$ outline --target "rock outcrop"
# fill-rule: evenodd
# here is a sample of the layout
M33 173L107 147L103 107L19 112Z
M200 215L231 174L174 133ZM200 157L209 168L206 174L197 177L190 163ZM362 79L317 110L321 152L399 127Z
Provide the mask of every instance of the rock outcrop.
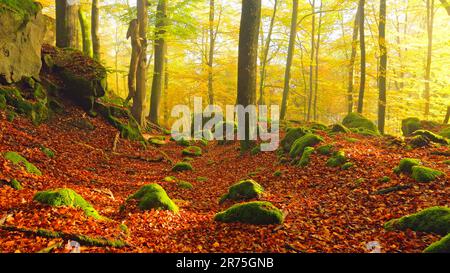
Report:
M0 81L11 83L19 81L24 77L32 77L38 79L42 64L41 59L41 48L45 32L45 21L41 11L40 5L28 0L26 1L10 1L0 0Z

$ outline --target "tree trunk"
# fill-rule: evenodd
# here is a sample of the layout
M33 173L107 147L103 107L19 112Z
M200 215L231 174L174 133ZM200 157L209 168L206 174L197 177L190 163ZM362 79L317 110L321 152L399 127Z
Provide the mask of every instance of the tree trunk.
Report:
M310 64L309 83L309 91L308 106L308 110L307 121L309 122L311 119L312 104L313 98L313 75L314 77L313 70L314 63L315 47L315 0L313 0L312 4L312 13L313 11L312 19L311 40Z
M363 114L364 100L366 80L366 60L365 37L365 27L364 29L365 21L365 13L364 8L365 4L365 0L360 0L359 3L359 12L360 18L359 22L360 38L361 63L360 76L360 86L358 104L358 108L357 110L359 114Z
M67 47L67 43L66 22L66 0L59 0L55 1L56 21L56 46L60 48L63 48Z
M318 28L317 41L315 67L315 80L314 101L314 121L318 120L317 110L318 92L318 85L319 65L319 57L320 47L321 37L322 17L322 13L323 1L321 1Z
M136 76L136 94L133 101L132 113L136 120L141 126L145 126L145 118L144 107L146 91L146 85L147 63L147 37L146 39L147 29L148 16L147 12L148 8L148 4L147 0L138 0L137 3L139 32L140 48L138 51L138 64Z
M66 28L67 47L78 49L80 48L80 45L78 37L79 31L79 24L78 11L80 7L80 3L79 0L74 0L70 2L67 2L66 7L65 15L66 15Z
M214 61L215 39L214 25L215 21L215 0L210 0L210 4L209 25L209 36L210 40L209 47L208 70L208 94L210 106L214 104L214 100L213 79L213 67Z
M242 0L242 10L240 27L239 42L238 73L238 81L237 104L245 107L256 103L257 64L258 52L258 42L261 17L261 0ZM250 129L257 129L255 128L250 128L250 120L248 115L245 116L245 140L241 140L241 152L243 153L251 149L252 143L250 139Z
M268 56L270 48L271 40L272 35L275 21L278 7L278 0L275 0L273 12L267 36L263 50L263 53L261 61L260 78L259 94L260 93L259 105L264 105L264 95L265 83L266 71L266 67L268 63Z
M448 124L450 119L450 106L447 107L447 112L444 120L444 124Z
M163 115L164 121L164 126L168 126L169 116L170 116L170 112L168 104L169 98L168 99L169 83L169 74L168 63L168 59L166 56L165 61L165 73L163 101L164 111L164 117Z
M426 0L427 10L427 28L428 40L427 59L426 63L425 84L424 98L425 100L425 109L424 113L425 119L429 119L430 109L431 83L431 70L432 60L433 40L433 36L434 14L434 0Z
M129 28L127 34L127 39L131 39L131 43L132 49L130 64L128 76L128 95L125 101L126 106L130 101L130 100L134 98L136 93L136 77L138 66L138 59L140 54L141 48L140 38L139 23L137 19L135 19L130 22Z
M91 37L92 42L93 58L98 61L100 61L100 50L99 29L99 0L94 0L92 1L91 20L91 33L92 39Z
M280 119L283 120L285 119L287 111L287 104L289 96L290 86L291 74L291 70L295 48L295 44L297 36L298 6L298 0L293 0L293 6L291 22L290 37L289 44L288 53L285 72L284 87L282 102L281 108Z
M92 52L91 33L90 26L82 9L80 8L78 12L82 36L82 43L83 53L87 56L92 57Z
M349 66L349 72L348 93L348 112L349 114L353 112L354 100L353 101L354 87L354 70L357 52L358 37L360 14L360 10L358 7L355 17L352 40L352 48Z
M446 10L448 14L449 16L450 14L450 2L449 4L447 0L440 0L440 1Z
M154 70L150 106L150 113L149 118L150 122L158 125L159 112L161 95L163 86L164 72L166 49L166 44L165 37L166 29L165 29L167 22L167 0L159 0L157 8L156 21L155 46L155 51Z
M387 102L386 93L386 87L387 65L387 59L386 34L386 0L380 0L380 8L379 35L380 59L379 85L379 98L378 121L378 126L381 133L384 134L385 130L385 126L386 106Z

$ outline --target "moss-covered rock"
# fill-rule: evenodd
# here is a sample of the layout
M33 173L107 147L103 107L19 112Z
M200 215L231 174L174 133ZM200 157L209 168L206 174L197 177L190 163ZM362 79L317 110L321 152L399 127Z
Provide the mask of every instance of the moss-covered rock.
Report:
M294 159L302 156L304 151L306 147L313 147L317 145L322 142L323 142L323 140L320 136L310 133L308 133L302 137L298 138L293 144L289 153L290 157Z
M430 144L430 140L427 138L421 135L419 135L412 137L409 141L409 145L410 145L414 148L420 148L428 146Z
M347 160L348 160L344 151L337 151L339 152L335 152L331 158L327 161L327 166L332 167L337 167L341 166L347 162Z
M398 174L402 173L407 174L411 174L412 172L412 168L416 166L418 166L422 164L420 160L419 159L405 158L401 160L398 167L394 169L394 172Z
M47 98L40 100L39 98L36 102L32 102L25 99L24 98L19 90L13 87L0 87L0 96L3 96L6 100L6 104L11 106L15 111L17 113L25 116L32 120L33 124L38 125L42 123L48 119L49 115L49 110L47 106Z
M420 119L413 117L405 119L402 122L402 131L404 136L410 136L416 131L421 129L422 128Z
M149 185L143 186L140 190L128 198L128 200L139 200L138 207L142 210L153 210L151 209L168 210L178 214L179 209L177 205L171 200L164 189L160 185L156 184L151 184Z
M250 179L246 180L244 180L239 182L235 184L230 187L228 193L222 196L219 203L222 203L227 200L239 201L242 200L247 200L255 198L259 198L264 191L264 188L255 181Z
M95 218L96 219L104 219L94 208L90 203L86 201L83 197L71 189L65 188L61 188L63 189L58 189L40 192L36 193L33 199L38 202L44 204L56 207L66 206L69 207L81 208L85 212L86 216Z
M440 144L447 145L449 144L449 140L448 140L444 137L436 134L430 131L426 130L417 130L411 135L414 136L420 136L424 137L428 139L432 142Z
M0 109L1 111L5 110L7 106L7 102L5 96L2 94L0 94Z
M378 132L377 132L364 128L351 128L350 131L357 134L364 136L368 136L377 137L381 134Z
M309 133L311 133L311 131L305 128L290 128L287 132L285 137L281 140L281 144L280 142L282 148L285 152L289 152L290 151L292 146L296 140L304 136Z
M345 126L349 128L354 128L365 129L374 133L379 136L379 132L377 126L371 121L365 117L357 113L351 113L345 117L342 123Z
M450 139L450 127L448 127L443 129L442 129L439 134L444 137L448 139Z
M19 181L15 179L12 179L10 183L12 188L16 190L22 190L23 188L23 187Z
M434 233L439 234L444 236L450 233L450 209L447 207L433 207L421 211L415 214L396 219L390 221L385 224L385 229L390 230L403 230L410 229L416 231Z
M348 162L344 164L341 166L342 171L343 170L348 170L354 167L354 163L350 162Z
M48 157L50 158L54 158L55 157L55 153L52 149L44 147L45 146L41 146L40 149L42 152L43 153Z
M202 149L200 147L194 146L190 146L188 147L182 151L182 155L185 156L201 156L202 154Z
M424 250L424 253L450 253L450 233L448 234L440 240L432 244Z
M0 0L0 14L4 12L12 12L18 15L21 19L25 20L25 19L30 17L34 14L39 11L39 6L32 0L19 0L21 1L13 0Z
M168 176L164 178L163 181L173 183L171 182L176 182L177 180L177 178L173 176Z
M304 167L308 166L311 160L311 156L315 150L313 147L306 147L303 152L302 156L298 164L299 166Z
M391 178L387 176L383 176L385 177L382 177L379 179L378 180L379 183L387 183L391 181Z
M177 145L181 146L188 147L191 145L190 141L185 139L186 138L181 138L177 140L176 141Z
M172 171L177 172L188 171L192 171L193 169L192 165L190 163L186 162L178 162L172 169Z
M16 152L8 152L4 154L4 158L12 163L12 164L17 165L23 166L29 174L33 174L39 176L43 175L42 174L42 173L36 166L31 163L26 159Z
M335 124L330 126L330 131L334 133L349 133L351 132L347 127L342 124Z
M423 183L435 181L438 177L444 176L444 173L440 171L425 167L421 166L415 166L413 167L412 168L412 178L416 180L418 182L425 182Z
M353 143L357 143L361 140L354 138L346 138L345 140L348 142Z
M333 153L334 145L332 144L329 144L322 146L318 148L317 147L317 152L322 155L331 155Z
M179 181L177 184L177 186L183 189L187 189L189 190L194 188L192 184L188 182L184 181Z
M319 131L326 131L328 129L327 125L320 123L313 123L310 127L311 129Z
M216 214L214 219L217 221L227 223L237 222L258 225L283 224L283 213L277 208L269 202L251 202L247 203L238 204L233 206L227 210Z
M281 177L283 174L284 173L280 170L276 170L273 174L274 177Z

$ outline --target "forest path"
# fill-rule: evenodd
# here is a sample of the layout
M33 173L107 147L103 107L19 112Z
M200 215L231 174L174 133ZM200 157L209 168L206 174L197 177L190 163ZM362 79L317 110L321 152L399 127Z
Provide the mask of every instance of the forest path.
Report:
M412 232L386 232L382 226L387 221L431 206L448 205L450 191L446 178L427 184L416 184L410 177L393 175L392 170L403 157L419 158L450 176L450 168L442 163L444 156L431 155L430 150L422 149L410 151L386 145L382 139L364 137L357 135L338 135L333 139L324 134L327 143L334 143L347 154L356 167L346 171L326 166L327 156L314 155L309 166L305 168L278 164L275 152L241 156L237 144L222 146L212 143L203 148L203 156L195 158L192 164L194 171L178 173L171 172L172 165L167 162L151 163L110 153L117 131L101 119L88 119L97 128L93 131L81 130L73 125L83 113L74 106L68 106L67 115L57 116L48 123L35 128L29 121L20 117L12 123L7 122L4 113L0 113L0 152L17 151L38 167L45 175L37 177L12 167L0 156L0 180L18 179L25 188L19 192L4 184L0 184L0 218L6 214L13 215L6 220L8 225L34 229L41 228L111 238L124 238L131 246L119 249L100 247L83 247L82 252L334 252L367 252L366 244L377 240L385 252L420 252L427 246L437 240L438 236ZM286 218L283 226L259 226L217 223L212 219L216 213L229 207L232 203L218 204L218 200L231 185L246 177L251 177L265 188L266 194L262 197L284 211ZM35 192L63 187L72 188L90 202L100 213L114 221L99 221L86 217L81 210L70 208L56 208L40 205L32 200ZM121 206L130 194L149 183L159 183L180 207L180 215L162 211L142 212L128 205L124 212L118 212ZM52 239L30 236L15 232L0 231L0 252L27 252L38 251L53 243ZM139 143L120 140L116 150L118 154L150 158L159 156L159 148L176 162L182 161L181 147L171 142L166 146L144 150ZM372 195L377 189L414 182L414 188L385 195ZM182 189L174 182L165 182L164 178L169 176L189 182L195 187L191 190ZM55 150L55 159L48 159L40 150L41 145ZM121 222L129 227L130 236L126 237L118 227ZM392 177L388 183L378 182L384 176ZM273 175L278 169L284 173L280 178ZM349 141L348 137L357 138L359 142Z

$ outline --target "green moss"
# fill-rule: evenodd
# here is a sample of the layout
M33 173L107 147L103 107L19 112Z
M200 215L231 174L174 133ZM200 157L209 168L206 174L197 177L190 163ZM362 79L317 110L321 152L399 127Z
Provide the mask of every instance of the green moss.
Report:
M347 158L344 151L337 151L339 152L335 152L331 158L327 161L327 166L332 167L336 167L341 166L347 162Z
M26 19L37 13L39 9L39 6L32 0L0 0L0 14L3 12L13 12L19 15L21 19L25 20Z
M14 88L0 88L0 96L5 97L7 104L14 108L16 113L26 116L32 120L33 124L38 125L48 119L49 113L46 100L39 100L34 103L32 103L24 99L19 90Z
M331 132L336 133L349 133L351 132L347 127L342 124L333 124L335 125L331 125L330 128Z
M286 135L282 141L280 142L282 148L285 152L289 152L291 150L292 146L296 140L304 136L309 133L311 133L311 131L305 128L292 128L288 130Z
M354 138L346 138L345 140L351 143L357 143L361 140Z
M391 178L387 176L385 176L379 179L378 180L379 183L387 183L391 181Z
M444 137L433 133L433 132L426 130L420 130L416 131L411 135L416 136L422 136L428 139L432 142L440 144L447 145L449 144L449 140L448 140Z
M26 159L16 152L8 152L4 154L4 159L9 160L12 164L16 165L20 165L24 167L29 174L33 174L39 176L43 175L42 174L42 173L36 166L31 163Z
M341 168L343 170L348 170L352 168L353 166L354 168L354 163L350 162L346 162L348 163L343 164Z
M153 138L151 139L149 139L148 142L153 145L158 146L163 146L167 144L165 141L166 140L162 140Z
M179 181L177 184L177 186L183 189L192 189L194 188L192 184L188 182L184 181Z
M193 162L194 160L194 158L188 157L184 157L182 161L185 162Z
M304 167L309 165L311 158L312 153L316 150L312 147L306 147L303 152L302 156L298 164L299 166Z
M415 166L413 167L412 168L412 178L414 179L418 182L431 182L435 180L439 177L444 176L444 173L440 171L425 167L421 166Z
M402 123L402 131L404 136L410 136L416 131L421 129L421 121L417 118L411 117L413 118L408 118L403 120Z
M375 131L370 130L365 128L354 128L350 129L351 132L365 136L369 136L376 137L380 135L380 133Z
M13 111L9 109L7 109L6 114L8 122L11 122L12 123L17 116L17 114Z
M443 128L445 129L441 130L439 134L444 137L448 139L450 139L450 127L446 127L448 128Z
M410 174L412 173L412 169L414 166L418 166L422 164L420 160L419 159L405 158L401 160L399 165L395 170L394 168L394 172L399 174L400 173Z
M284 173L280 170L278 170L274 172L273 175L275 177L281 177L283 174Z
M172 171L177 172L188 171L192 171L193 169L192 165L186 162L180 162L176 164L172 169Z
M419 148L428 146L430 142L428 138L424 137L425 136L417 135L419 136L414 136L409 142L410 145L414 148Z
M56 157L55 156L55 152L51 149L47 148L43 146L42 145L40 149L47 157L52 158Z
M444 236L450 233L450 209L447 207L433 207L421 211L415 214L410 215L397 219L391 220L385 224L385 229L390 230L403 230L410 229L414 231L434 233L439 234Z
M200 147L194 146L189 146L189 147L183 150L182 153L183 156L201 156L202 154L202 149Z
M261 151L261 149L259 145L255 147L251 150L251 155L254 155L252 156L259 154Z
M294 158L301 157L306 147L313 147L317 145L322 142L323 142L323 140L320 136L313 134L309 133L301 137L295 141L289 153L290 157L294 159Z
M23 188L21 184L18 180L14 179L10 182L12 188L16 190L22 190Z
M377 126L371 121L365 117L357 113L351 113L345 117L343 121L343 125L349 128L358 128L365 129L369 131L371 131L377 135L379 135L379 132Z
M259 225L282 224L283 222L283 213L277 208L269 202L252 202L239 204L233 206L227 210L219 213L215 216L214 220L221 222L227 223L238 222L249 224Z
M209 180L207 177L197 177L196 180L200 182L205 182Z
M448 234L440 240L434 243L428 247L424 250L424 253L450 253L450 233Z
M228 193L222 196L219 203L222 203L227 200L239 201L242 200L247 200L255 198L259 198L264 191L264 188L255 181L250 179L246 180L244 180L239 182L235 184L230 187Z
M5 96L2 94L0 94L0 110L5 110L7 106L7 102Z
M190 146L190 141L189 141L184 138L182 138L178 140L177 139L176 143L181 146L188 147Z
M142 210L149 210L153 209L168 210L178 214L179 209L175 203L171 200L164 189L160 185L156 184L151 184L149 185L143 186L140 190L133 195L128 198L129 201L131 199L139 201L138 207Z
M334 145L332 144L328 144L323 146L322 146L318 148L317 147L317 152L322 155L331 155L333 151L334 147Z
M38 202L44 204L56 207L66 206L69 207L81 208L85 213L88 217L92 217L96 219L106 219L100 215L89 202L86 201L81 195L77 194L74 190L65 188L53 190L45 191L36 193L33 199Z
M167 176L169 177L165 177L163 180L166 182L170 182L170 183L178 181L177 180L177 178L172 176Z
M311 129L319 131L325 131L329 128L324 124L320 123L313 123L310 127Z

